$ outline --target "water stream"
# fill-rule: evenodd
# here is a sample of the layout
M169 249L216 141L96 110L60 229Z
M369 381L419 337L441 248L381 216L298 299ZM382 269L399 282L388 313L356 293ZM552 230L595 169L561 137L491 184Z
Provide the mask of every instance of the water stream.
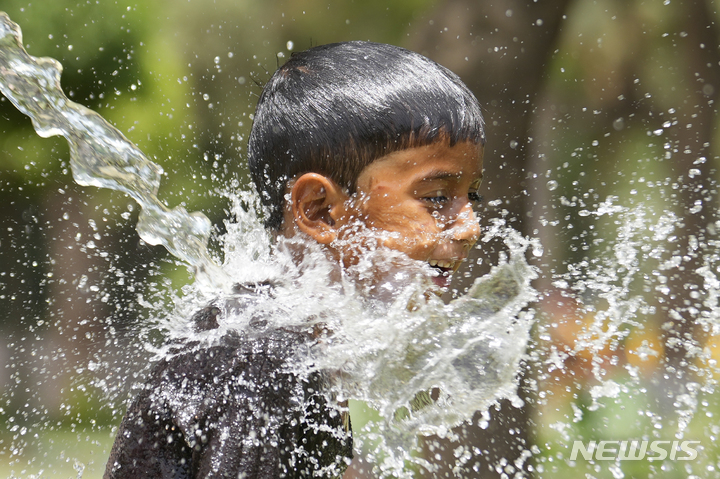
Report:
M183 207L167 208L157 197L163 169L151 161L116 129L95 112L67 98L60 85L62 65L51 57L36 58L27 54L23 47L21 30L4 12L0 12L0 91L22 112L31 118L36 131L41 137L62 136L67 139L71 158L70 162L74 180L81 185L113 189L124 193L136 200L142 209L137 226L140 237L151 245L162 245L175 256L192 268L199 280L218 286L222 285L222 273L208 256L206 247L210 234L211 222L201 213L188 213Z

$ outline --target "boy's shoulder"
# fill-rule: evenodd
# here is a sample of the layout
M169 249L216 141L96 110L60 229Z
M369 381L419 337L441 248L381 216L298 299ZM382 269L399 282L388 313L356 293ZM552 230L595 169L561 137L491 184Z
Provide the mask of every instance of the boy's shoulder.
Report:
M352 437L346 417L330 397L326 374L303 367L307 348L313 336L306 331L265 328L259 323L255 330L227 330L209 346L198 341L184 343L153 367L143 388L129 408L118 435L120 442L129 443L135 438L161 436L161 448L172 448L175 440L187 446L179 449L200 473L198 477L229 471L249 473L249 477L275 477L279 469L286 477L305 477L300 468L316 474L319 468L340 473L352 455ZM211 305L196 313L193 323L208 335L218 328L218 317L225 308ZM117 451L139 451L133 444L125 444ZM334 477L335 472L320 477ZM119 438L127 432L127 439ZM243 304L239 299L234 306Z
M237 330L227 330L210 345L197 341L191 341L178 348L157 363L151 372L148 383L163 385L163 390L169 389L186 394L192 394L193 389L204 390L213 389L220 385L241 385L248 390L259 393L270 385L270 381L281 381L283 385L295 382L293 378L312 374L304 371L302 367L311 336L307 333L286 329L273 329L254 334ZM215 307L207 307L196 315L201 323L212 323ZM263 381L256 380L264 377Z
M192 324L197 336L205 336L205 340L186 340L157 363L151 372L145 388L155 401L166 404L178 411L193 409L197 414L205 415L222 405L236 404L261 410L293 411L293 406L302 403L304 385L308 383L323 383L325 374L308 368L308 352L314 339L308 329L299 329L275 327L274 311L256 307L263 302L262 296L272 295L270 285L253 285L253 287L236 286L234 295L219 305L212 304L198 311L192 318ZM246 313L241 329L219 325L223 316Z

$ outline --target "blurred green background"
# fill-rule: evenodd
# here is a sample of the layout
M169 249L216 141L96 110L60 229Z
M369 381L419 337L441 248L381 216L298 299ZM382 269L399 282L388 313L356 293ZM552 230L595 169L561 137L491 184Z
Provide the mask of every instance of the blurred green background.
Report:
M22 29L29 54L56 58L64 65L63 87L70 98L99 112L166 170L159 196L169 205L205 212L221 235L229 207L219 192L248 185L244 154L252 113L263 83L292 52L320 44L357 39L395 44L423 53L459 74L483 104L488 128L483 221L501 216L523 233L541 239L545 255L535 261L542 274L536 286L542 295L535 307L539 321L521 392L526 405L520 411L503 404L488 428L467 428L462 439L479 461L471 460L459 477L511 477L519 470L529 477L717 477L718 404L714 397L714 363L720 352L714 302L700 266L715 271L717 93L720 88L719 7L717 0L527 0L209 1L11 1L0 5ZM147 325L150 306L172 303L172 296L190 277L162 248L145 245L134 232L138 209L122 194L75 186L68 170L68 152L64 139L39 139L26 118L3 98L0 102L0 332L0 477L100 477L130 386L151 356L143 345L160 340ZM572 440L674 437L686 418L685 437L701 440L703 448L696 462L568 462ZM466 281L488 270L498 252L490 245L475 254L483 261L465 273ZM452 474L453 449L425 454L440 468L435 477ZM374 477L369 466L352 467L346 477ZM515 463L520 447L533 451L534 460ZM624 205L622 210L599 213L602 204ZM358 405L356 425L368 414Z

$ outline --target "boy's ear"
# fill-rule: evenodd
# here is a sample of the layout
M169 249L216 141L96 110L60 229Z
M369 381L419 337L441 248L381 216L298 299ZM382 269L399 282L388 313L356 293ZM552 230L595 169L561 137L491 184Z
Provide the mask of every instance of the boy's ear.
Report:
M293 220L299 229L321 244L329 244L337 238L338 221L342 222L346 214L346 202L349 196L332 179L316 173L306 173L296 179L292 186L290 206Z

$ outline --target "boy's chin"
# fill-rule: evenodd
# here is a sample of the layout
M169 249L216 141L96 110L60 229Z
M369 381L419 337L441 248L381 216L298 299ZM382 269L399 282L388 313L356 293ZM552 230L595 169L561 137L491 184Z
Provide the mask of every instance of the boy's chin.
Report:
M364 296L389 302L394 302L408 287L417 291L418 287L425 291L440 294L444 293L449 287L453 272L449 270L443 271L431 266L427 262L412 259L402 252L385 248L378 248L375 250L366 252L357 262L346 269L348 278L352 278L360 288Z

